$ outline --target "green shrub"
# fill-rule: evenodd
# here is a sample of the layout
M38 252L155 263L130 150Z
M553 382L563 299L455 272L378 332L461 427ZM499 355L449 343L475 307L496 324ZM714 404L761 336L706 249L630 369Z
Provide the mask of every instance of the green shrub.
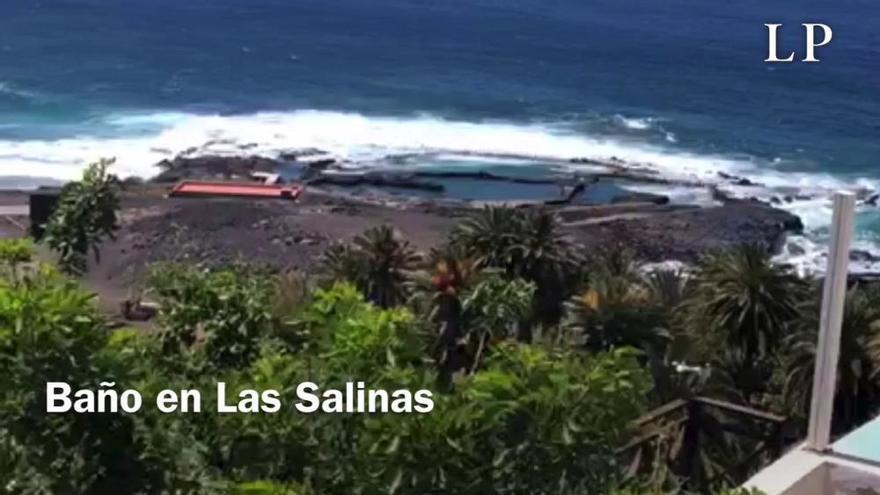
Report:
M644 376L633 359L624 352L597 356L585 360L575 354L506 342L498 347L489 358L484 369L460 381L453 394L438 396L434 411L427 415L370 417L360 443L369 455L361 455L357 461L365 463L358 484L372 493L407 493L502 494L601 493L617 475L612 451L626 435L629 422L639 414L645 386Z
M7 266L12 266L31 261L33 256L33 245L30 239L23 238L17 239L0 239L0 264Z
M100 358L108 336L106 326L91 303L92 296L78 289L75 284L44 267L32 277L0 286L0 375L4 378L0 391L0 450L4 450L6 459L0 466L5 489L12 493L92 493L131 492L142 487L150 469L138 459L132 435L132 423L128 416L111 414L47 414L45 387L48 381L67 382L74 391L81 388L97 389L99 381L119 381Z
M161 330L159 334L163 351L172 359L178 359L181 353L200 354L212 368L245 367L256 355L260 339L272 335L276 322L270 311L273 294L272 280L263 273L246 266L212 270L184 265L168 264L154 267L149 276L149 286L158 298L161 308L159 315Z
M312 304L303 311L300 321L301 327L306 333L310 351L319 359L338 364L348 372L366 378L375 373L374 369L385 364L410 363L417 362L425 357L421 339L413 331L413 317L409 311L403 308L381 309L366 302L360 292L353 285L338 283L325 290L316 290Z
M611 491L621 478L614 451L631 438L630 423L643 412L649 380L630 349L599 346L589 353L576 348L523 343L509 338L515 322L529 311L535 284L485 271L461 285L442 284L444 297L454 297L464 333L480 337L486 350L472 360L479 364L454 377L449 388L438 384L438 364L431 359L424 327L430 327L402 306L385 309L373 304L353 285L338 282L305 297L302 290L289 291L296 310L287 313L294 338L276 340L278 282L264 273L239 266L215 271L167 264L152 271L151 285L162 305L157 333L126 329L110 332L91 304L91 298L68 279L44 268L25 278L12 277L0 284L0 375L6 380L0 391L0 493L209 493L324 495L424 494L497 495L639 493ZM346 382L364 381L370 389L431 390L435 408L427 414L306 414L295 410L296 387L305 380L317 383L322 389L344 389ZM65 380L75 388L93 388L102 380L115 381L117 390L132 388L142 392L145 407L136 414L45 414L44 382ZM223 414L214 411L216 382L225 382L228 400L244 389L279 391L283 407L277 413ZM163 388L201 390L202 413L161 413L150 402ZM584 300L591 309L609 298L605 298Z
M115 161L103 159L90 165L84 172L81 180L68 183L63 187L56 209L46 225L43 241L59 255L58 265L67 274L81 274L87 269L87 253L93 251L96 261L100 260L100 243L106 238L112 239L117 225L117 212L120 206L119 193L119 180L113 175L108 173L108 169Z
M403 309L383 310L365 302L359 291L350 285L338 284L315 293L313 303L302 312L301 330L308 345L294 354L284 347L266 346L248 369L224 374L229 390L274 388L287 398L295 398L295 386L306 379L327 388L341 389L347 381L364 381L369 388L433 390L434 410L427 414L302 414L290 407L276 414L235 414L218 416L216 446L228 476L237 481L255 479L304 483L322 494L437 493L463 494L506 493L600 493L617 475L612 451L628 434L628 423L640 413L647 380L633 358L625 351L588 357L572 352L511 343L498 344L479 371L458 381L452 393L441 394L435 391L435 370L427 361L411 315Z

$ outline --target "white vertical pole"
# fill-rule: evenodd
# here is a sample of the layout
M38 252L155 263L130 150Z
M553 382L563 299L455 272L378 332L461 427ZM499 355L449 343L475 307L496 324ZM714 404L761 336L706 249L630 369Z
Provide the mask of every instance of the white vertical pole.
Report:
M827 267L826 269L814 374L807 444L809 448L819 451L823 451L829 448L835 389L840 343L840 335L844 309L849 259L849 251L853 229L855 206L855 196L848 192L836 192L833 199L834 207Z

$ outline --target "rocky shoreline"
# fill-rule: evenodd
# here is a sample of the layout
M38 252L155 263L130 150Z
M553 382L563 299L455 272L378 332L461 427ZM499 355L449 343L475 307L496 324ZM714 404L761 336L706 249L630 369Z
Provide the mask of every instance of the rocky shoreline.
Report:
M763 201L730 198L707 184L669 180L644 169L602 162L603 169L573 173L550 167L545 175L506 174L488 170L463 171L382 169L376 170L333 161L316 150L308 153L292 153L275 159L257 156L182 156L159 163L160 173L149 181L126 181L117 238L103 246L101 263L94 265L85 278L102 294L115 294L117 300L136 288L149 264L160 260L219 265L242 259L279 270L310 271L326 248L335 242L346 241L368 228L384 224L392 225L422 253L441 243L457 222L487 204L503 204L524 208L547 207L557 212L571 240L587 252L604 248L629 248L644 262L678 261L692 264L705 252L746 243L759 244L778 253L788 234L801 232L803 225L798 217ZM255 172L269 173L307 184L304 192L297 201L214 198L167 198L170 186L182 179L251 181ZM646 184L703 188L713 204L700 206L673 202L665 195L640 191L637 186ZM461 197L461 188L479 193L493 191L493 199ZM530 193L532 197L502 197L507 190Z
M606 169L575 174L551 170L544 176L511 175L482 170L442 171L371 169L336 163L318 150L286 153L277 159L255 156L220 156L180 157L158 164L163 171L147 184L129 187L124 215L122 239L130 239L126 259L135 251L149 251L154 258L183 255L195 259L226 260L239 254L282 268L308 269L316 256L332 241L350 238L373 224L390 223L424 250L441 240L456 221L485 204L502 203L520 207L549 207L558 212L573 240L588 249L610 246L627 246L645 261L675 260L691 264L705 251L746 243L760 244L778 252L788 233L799 233L803 227L798 217L764 202L729 198L716 189L709 191L715 201L710 207L671 203L667 196L627 189L629 184L659 184L712 188L708 185L670 181L640 167L629 168L617 160L588 162ZM175 199L162 197L161 192L169 183L183 179L248 180L254 172L274 173L306 184L306 191L297 202L238 199ZM513 185L536 186L549 193L547 197L496 200L456 197L445 193L457 180L476 185L473 189L504 188ZM137 257L125 260L124 266L143 264ZM214 246L188 253L186 246ZM748 179L730 176L728 180L742 182Z
M242 258L280 270L310 270L322 252L334 242L347 240L368 228L384 224L393 225L422 252L440 244L456 223L479 207L459 202L439 202L430 200L348 196L314 187L308 189L298 201L206 198L202 199L164 198L163 189L146 185L131 189L125 195L118 239L104 248L102 264L95 267L94 277L127 285L139 279L143 268L155 261L178 261L223 264ZM625 202L607 205L545 206L558 212L571 239L585 250L626 247L647 263L674 260L693 264L703 252L747 242L778 249L788 232L798 232L801 227L799 218L758 202L732 200L721 205L705 208L644 202ZM524 208L537 206L523 203Z

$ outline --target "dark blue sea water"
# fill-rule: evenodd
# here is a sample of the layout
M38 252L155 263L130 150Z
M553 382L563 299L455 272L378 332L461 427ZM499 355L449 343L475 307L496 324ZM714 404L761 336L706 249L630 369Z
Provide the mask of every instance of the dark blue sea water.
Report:
M433 0L3 0L0 4L0 176L74 177L83 164L101 156L117 156L119 173L149 175L157 159L196 146L231 152L238 146L265 153L313 145L356 161L375 160L399 152L463 153L499 153L518 156L534 167L542 158L611 157L650 163L664 173L715 177L718 170L748 174L777 190L808 190L814 199L795 206L817 230L825 224L827 191L840 186L873 187L880 177L880 7L875 0L742 0L734 2L715 0ZM766 23L783 23L781 48L803 52L801 22L824 22L834 28L834 42L818 51L820 64L767 65ZM870 240L875 218L865 213L860 219L865 241Z

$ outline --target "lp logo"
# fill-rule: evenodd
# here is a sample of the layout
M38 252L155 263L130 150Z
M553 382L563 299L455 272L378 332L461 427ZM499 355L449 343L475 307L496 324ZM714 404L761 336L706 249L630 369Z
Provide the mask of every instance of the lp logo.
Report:
M832 30L827 24L811 23L804 23L805 35L806 55L802 62L820 62L815 56L815 49L830 43L832 39ZM780 59L777 54L777 39L778 37L777 30L783 25L779 24L765 24L768 30L768 58L763 61L768 62L778 62L787 63L794 62L795 52L791 52L787 58ZM822 32L822 40L816 43L816 31L818 27Z

